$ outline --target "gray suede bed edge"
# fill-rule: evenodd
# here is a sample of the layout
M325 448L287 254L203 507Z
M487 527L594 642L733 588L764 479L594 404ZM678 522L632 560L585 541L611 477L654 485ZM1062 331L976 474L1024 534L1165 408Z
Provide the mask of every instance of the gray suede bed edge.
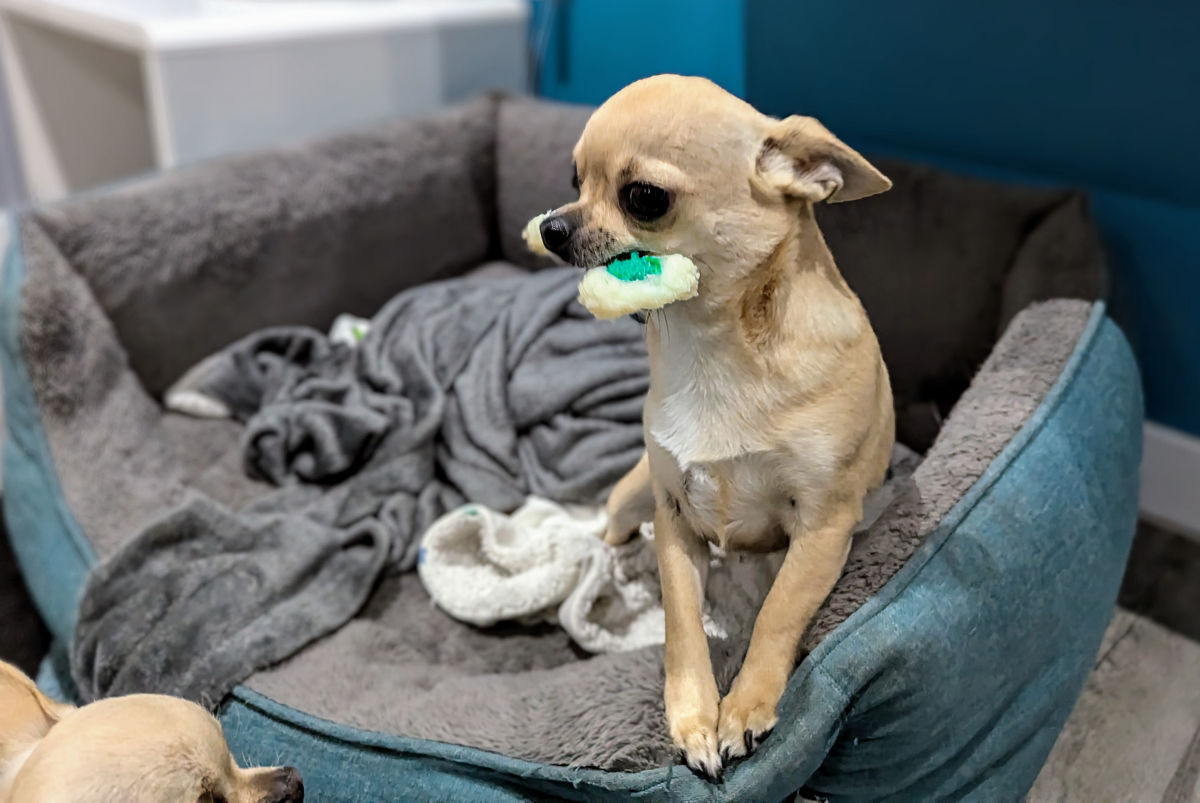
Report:
M518 235L527 218L570 199L570 150L590 110L488 96L420 120L398 122L301 146L191 168L24 215L21 224L27 266L20 337L64 494L101 558L195 492L237 511L276 489L242 470L239 423L190 419L163 411L156 397L195 362L248 333L269 325L302 324L325 328L339 312L369 315L406 286L460 275L497 259L530 271L547 266L526 253ZM867 307L894 381L900 439L927 455L906 490L855 545L846 571L805 639L811 648L888 581L1036 409L1063 367L1102 289L1101 255L1082 197L1068 192L998 186L879 159L896 188L880 197L819 210L819 220L840 267ZM479 747L528 760L623 770L658 766L672 759L661 710L661 649L586 658L553 626L474 628L454 621L430 605L416 574L387 573L351 622L278 665L250 676L246 685L282 703L346 725ZM736 644L714 658L726 681L737 666Z

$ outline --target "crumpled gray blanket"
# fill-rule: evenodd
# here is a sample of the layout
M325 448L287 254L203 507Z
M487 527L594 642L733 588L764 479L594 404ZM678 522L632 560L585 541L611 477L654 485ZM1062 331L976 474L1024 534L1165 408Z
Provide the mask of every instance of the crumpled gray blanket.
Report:
M501 280L459 279L413 288L392 299L373 319L369 332L356 348L334 344L313 329L274 328L249 336L196 366L181 384L220 401L246 425L242 451L247 469L281 487L237 513L198 494L130 540L92 573L84 592L72 655L73 674L85 699L137 692L161 692L215 705L237 683L338 628L358 611L386 566L403 572L414 565L422 531L440 515L470 499L498 510L513 510L532 494L564 502L600 503L614 483L635 464L642 450L641 415L648 379L643 329L633 321L597 321L576 302L578 271L568 268Z

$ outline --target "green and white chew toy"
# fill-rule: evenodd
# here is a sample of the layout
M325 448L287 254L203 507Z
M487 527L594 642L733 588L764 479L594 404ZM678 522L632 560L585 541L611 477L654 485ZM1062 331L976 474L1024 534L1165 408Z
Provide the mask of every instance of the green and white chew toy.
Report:
M594 267L587 270L579 286L579 301L598 319L614 319L642 311L658 309L672 302L692 298L698 294L699 271L691 259L678 254L662 255L646 255L635 251L604 266ZM541 238L540 225L546 215L539 215L529 222L523 236L534 253L548 253Z
M694 297L698 292L698 271L694 263L686 257L678 254L658 256L633 252L629 257L616 260L608 265L589 269L580 283L579 300L596 318L613 319L645 310L654 310L673 302Z

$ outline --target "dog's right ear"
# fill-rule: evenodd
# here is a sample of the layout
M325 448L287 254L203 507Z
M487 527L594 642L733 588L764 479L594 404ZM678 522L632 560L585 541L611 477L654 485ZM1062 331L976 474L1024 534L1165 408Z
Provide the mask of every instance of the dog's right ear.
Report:
M775 121L763 142L755 163L755 177L762 188L793 198L803 198L813 202L822 201L837 202L854 200L885 191L892 186L890 181L857 152L843 143L813 117L792 116L780 121Z
M28 677L14 666L0 661L0 717L0 772L15 755L45 736L54 725L74 707L54 702L46 697Z

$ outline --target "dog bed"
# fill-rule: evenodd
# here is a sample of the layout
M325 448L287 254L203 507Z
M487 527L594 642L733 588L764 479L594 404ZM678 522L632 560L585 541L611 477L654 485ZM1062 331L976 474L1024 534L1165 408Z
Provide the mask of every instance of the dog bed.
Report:
M1069 192L994 185L887 160L874 160L896 188L876 198L818 209L818 220L847 280L861 296L878 333L896 393L898 438L925 458L898 497L854 544L847 569L805 637L805 653L780 704L780 725L755 753L713 786L674 762L662 721L660 648L588 658L551 625L471 628L432 608L414 572L387 574L349 623L278 664L252 673L217 705L229 741L241 761L297 764L316 800L783 800L795 792L838 800L1022 800L1076 700L1109 618L1135 524L1142 406L1138 372L1124 337L1104 312L1102 256L1082 197ZM404 288L465 274L488 262L534 272L550 265L528 253L519 235L528 218L571 199L570 152L590 110L490 96L427 117L155 176L15 216L2 285L6 518L30 590L60 645L72 641L80 592L91 567L196 492L241 509L272 489L242 471L235 421L197 421L164 411L157 398L194 363L253 331L284 323L326 328L341 313L369 316ZM717 647L716 663L727 682L738 660ZM50 661L42 680L69 686L68 676Z

